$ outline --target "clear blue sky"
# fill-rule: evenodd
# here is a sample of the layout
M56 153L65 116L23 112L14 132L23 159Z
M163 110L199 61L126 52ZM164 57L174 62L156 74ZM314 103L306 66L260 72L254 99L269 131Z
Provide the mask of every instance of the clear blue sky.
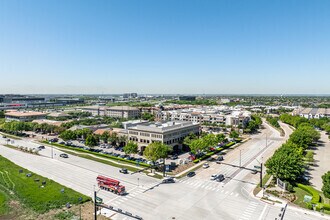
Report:
M150 93L208 93L301 94L330 94L330 1L326 0L282 0L271 1L239 0L217 1L205 0L130 0L107 1L57 0L38 1L30 0L0 0L0 93L120 93L127 92Z

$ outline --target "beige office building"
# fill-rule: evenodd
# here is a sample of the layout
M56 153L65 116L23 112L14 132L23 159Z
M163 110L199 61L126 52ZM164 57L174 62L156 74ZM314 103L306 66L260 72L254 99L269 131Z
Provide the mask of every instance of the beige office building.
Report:
M135 125L137 126L128 127L128 139L137 143L142 151L145 147L151 143L156 142L160 142L172 146L174 151L179 151L182 147L182 142L186 136L187 136L191 133L198 134L200 133L200 124L192 122L176 121L169 121L167 122L145 123Z

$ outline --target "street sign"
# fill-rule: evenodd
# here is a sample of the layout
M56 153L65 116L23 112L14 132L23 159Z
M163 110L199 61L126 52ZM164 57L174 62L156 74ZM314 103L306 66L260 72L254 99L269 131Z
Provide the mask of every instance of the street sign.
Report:
M95 202L99 204L103 202L103 199L99 197L96 196L95 200L97 200Z

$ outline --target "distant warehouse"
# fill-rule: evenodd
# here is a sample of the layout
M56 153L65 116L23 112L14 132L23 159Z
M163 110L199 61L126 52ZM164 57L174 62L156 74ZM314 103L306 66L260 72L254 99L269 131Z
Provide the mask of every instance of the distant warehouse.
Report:
M139 109L135 107L125 106L116 106L112 107L98 106L89 106L87 107L82 107L81 110L86 112L90 112L93 116L104 116L116 118L138 118L140 115L140 111Z
M45 119L47 113L37 112L31 111L25 112L15 111L5 112L5 117L6 121L14 121L29 122L34 120L38 120Z

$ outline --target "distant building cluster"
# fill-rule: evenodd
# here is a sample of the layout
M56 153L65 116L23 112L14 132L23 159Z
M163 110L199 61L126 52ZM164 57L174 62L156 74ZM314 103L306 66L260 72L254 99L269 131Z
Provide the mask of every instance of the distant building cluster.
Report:
M237 127L239 126L244 127L247 125L251 118L251 112L240 109L233 108L225 106L213 106L211 107L191 108L185 109L165 111L161 111L157 112L156 116L156 120L160 121L164 120L177 121L188 121L196 123L205 124L216 124L220 125L220 124Z
M34 120L41 120L46 118L47 114L47 113L38 112L32 111L22 111L24 112L16 111L7 111L9 112L5 112L5 120L9 122L10 121L11 121L30 122Z
M292 113L293 116L297 115L308 119L316 118L317 119L325 117L330 117L330 109L328 108L296 108Z
M68 97L42 97L36 96L14 95L0 95L0 110L14 109L31 108L52 107L69 105L74 104L83 104L84 100L80 98Z
M140 115L140 111L139 109L135 107L125 106L116 106L112 107L100 106L85 106L87 107L82 107L79 109L85 112L89 112L94 116L104 116L116 118L138 118Z

